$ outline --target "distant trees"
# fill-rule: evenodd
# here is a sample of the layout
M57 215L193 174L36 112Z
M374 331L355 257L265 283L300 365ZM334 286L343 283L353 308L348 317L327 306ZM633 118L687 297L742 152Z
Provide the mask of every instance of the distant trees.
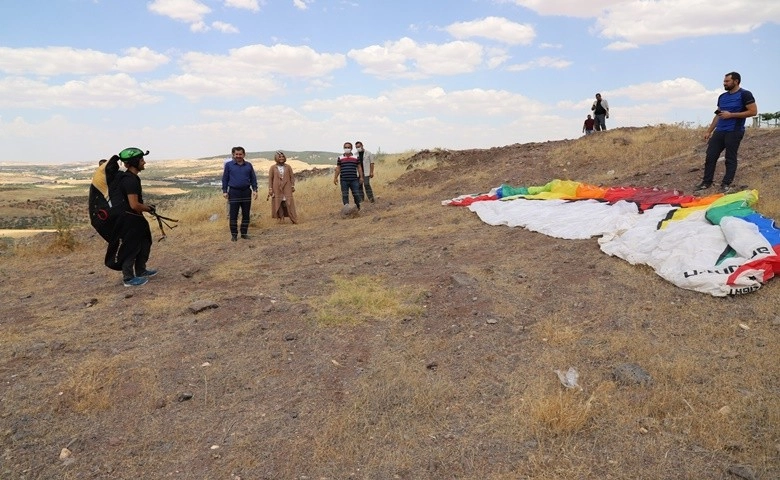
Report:
M770 122L773 121L773 126L777 127L780 120L780 111L772 113L763 113L759 114L759 122L767 123L767 126L770 126Z

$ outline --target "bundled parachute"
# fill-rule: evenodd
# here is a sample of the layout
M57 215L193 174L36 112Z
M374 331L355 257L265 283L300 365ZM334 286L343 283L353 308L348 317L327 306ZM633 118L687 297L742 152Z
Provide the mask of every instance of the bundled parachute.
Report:
M641 187L601 187L573 181L553 180L545 185L524 187L501 186L481 195L466 195L441 202L445 205L466 206L488 224L518 226L550 236L568 239L583 239L599 236L601 251L635 264L649 265L663 278L680 287L717 296L742 294L755 291L780 272L780 229L772 219L762 216L753 209L759 198L757 190L747 190L726 195L718 194L702 197L683 195L680 191Z

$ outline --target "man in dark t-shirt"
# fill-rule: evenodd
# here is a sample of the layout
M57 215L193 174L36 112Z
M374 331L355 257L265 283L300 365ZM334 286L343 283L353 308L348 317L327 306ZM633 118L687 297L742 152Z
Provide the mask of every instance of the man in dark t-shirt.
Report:
M702 182L694 188L696 192L704 191L712 185L717 161L721 153L725 150L725 164L726 170L720 186L720 193L729 193L737 168L737 155L740 144L745 132L745 123L746 119L757 115L758 111L754 96L751 92L741 88L741 75L736 72L730 72L724 76L723 86L726 91L719 96L714 117L705 136L708 141Z
M112 207L117 220L106 252L105 263L109 268L122 271L124 285L129 287L142 285L148 282L148 278L156 275L158 271L146 268L152 245L152 238L149 224L143 215L144 212L155 213L154 205L144 205L141 183L138 174L145 169L144 156L149 154L137 148L127 148L118 155L125 165L127 171L119 172L109 188L109 195Z

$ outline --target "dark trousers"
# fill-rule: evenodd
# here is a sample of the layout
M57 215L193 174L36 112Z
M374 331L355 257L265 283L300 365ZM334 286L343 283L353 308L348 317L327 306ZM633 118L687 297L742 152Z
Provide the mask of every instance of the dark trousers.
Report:
M704 170L703 183L709 184L713 183L714 175L717 161L721 153L725 150L725 166L726 170L721 184L726 185L730 185L734 179L737 168L737 154L741 141L744 136L743 130L725 132L723 131L714 131L711 136L708 143L706 154Z
M130 255L123 261L122 266L123 279L126 280L130 279L146 271L146 264L149 258L152 245L151 240L145 238L140 241L139 252L135 255Z
M360 184L359 179L350 180L346 180L341 177L340 182L342 197L342 203L346 206L349 202L349 191L351 190L355 205L360 209L361 197Z
M240 234L247 235L250 219L251 199L252 189L248 187L244 189L230 188L228 191L229 215L229 221L230 231L233 236L237 236L239 231L238 220L239 208L241 212Z
M606 131L607 129L605 122L606 116L606 114L595 114L595 130L598 131Z
M374 200L374 196L372 188L370 184L370 177L365 175L363 184L361 190L361 197L364 202L366 199L373 202Z

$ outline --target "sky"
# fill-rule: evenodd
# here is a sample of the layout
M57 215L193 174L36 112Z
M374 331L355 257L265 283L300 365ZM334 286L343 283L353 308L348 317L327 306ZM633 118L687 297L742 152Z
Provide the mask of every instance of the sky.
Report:
M0 0L0 162L39 164L98 161L131 146L151 151L148 161L228 155L232 146L242 145L247 151L302 150L340 151L344 141L362 141L369 151L395 153L434 148L464 149L578 138L597 92L610 104L609 128L670 124L703 125L710 123L726 72L737 71L742 75L742 87L753 92L760 113L780 111L780 0L589 0L255 0Z

